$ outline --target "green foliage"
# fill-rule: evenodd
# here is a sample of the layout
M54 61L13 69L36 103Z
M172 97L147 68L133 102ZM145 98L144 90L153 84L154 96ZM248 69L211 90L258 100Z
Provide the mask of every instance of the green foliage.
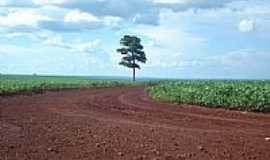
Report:
M135 68L140 69L140 65L136 62L146 63L147 59L144 51L143 50L143 46L141 45L141 41L139 37L126 35L120 40L120 44L124 47L117 49L117 52L121 53L123 56L121 61L119 64L126 67L131 68L133 68L133 80L135 80Z
M181 81L173 81L165 82L155 86L149 87L146 89L148 93L155 98L161 100L179 103L190 104L194 104L201 105L209 107L224 107L228 109L233 109L247 111L270 112L270 81L237 81L199 80L185 80Z
M128 85L138 85L136 84L132 84L126 81L122 80L91 80L86 77L62 77L54 76L56 77L49 76L51 77L45 76L14 76L11 75L7 76L0 76L0 95L13 94L13 93L24 92L42 92L46 90L50 90L71 89L76 88L105 87L110 87Z

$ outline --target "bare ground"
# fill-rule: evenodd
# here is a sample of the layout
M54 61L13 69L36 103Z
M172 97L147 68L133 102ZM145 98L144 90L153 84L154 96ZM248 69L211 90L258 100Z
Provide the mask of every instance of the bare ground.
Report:
M176 159L201 160L270 160L270 141L265 137L270 137L270 114L245 113L220 109L211 109L195 106L167 104L153 101L147 96L142 87L118 87L116 88L71 90L32 95L20 95L5 97L0 97L0 160L7 160L76 160L172 160Z

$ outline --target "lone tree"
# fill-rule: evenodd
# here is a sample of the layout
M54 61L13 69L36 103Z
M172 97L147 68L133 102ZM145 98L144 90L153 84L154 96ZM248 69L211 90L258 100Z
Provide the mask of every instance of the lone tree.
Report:
M135 76L136 68L139 69L140 69L139 63L138 65L137 62L146 63L147 59L144 50L143 52L143 47L141 44L141 39L135 36L125 35L122 39L121 37L120 43L123 47L119 49L117 49L117 52L121 53L123 56L121 62L118 64L130 68L134 69L133 70L133 81L135 81Z

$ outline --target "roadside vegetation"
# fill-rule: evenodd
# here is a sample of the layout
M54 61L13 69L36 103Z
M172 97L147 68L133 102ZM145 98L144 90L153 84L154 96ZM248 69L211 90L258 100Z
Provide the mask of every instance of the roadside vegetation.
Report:
M88 77L84 77L52 76L38 76L34 75L32 76L10 75L1 75L0 78L0 95L5 95L24 92L27 93L38 93L42 92L46 90L54 90L67 89L84 88L88 88L92 87L96 88L101 87L111 87L129 85L136 85L139 83L132 83L128 81L122 80L92 80Z
M155 86L149 87L145 90L155 99L176 103L187 104L193 104L216 108L220 107L229 109L233 109L245 111L270 112L270 81L254 81L220 80L183 80L179 81L168 81Z

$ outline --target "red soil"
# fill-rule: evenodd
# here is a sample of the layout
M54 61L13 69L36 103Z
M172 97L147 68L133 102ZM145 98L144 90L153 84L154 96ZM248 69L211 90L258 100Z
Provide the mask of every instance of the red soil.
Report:
M221 109L211 109L185 105L175 105L162 103L153 101L144 92L144 88L140 87L118 87L120 88L90 89L72 90L56 92L48 92L30 96L24 95L20 95L8 97L0 97L0 160L61 160L140 160L172 160L176 159L205 160L266 160L270 159L270 141L265 137L270 137L270 115L264 114L246 113L234 111L228 111Z

